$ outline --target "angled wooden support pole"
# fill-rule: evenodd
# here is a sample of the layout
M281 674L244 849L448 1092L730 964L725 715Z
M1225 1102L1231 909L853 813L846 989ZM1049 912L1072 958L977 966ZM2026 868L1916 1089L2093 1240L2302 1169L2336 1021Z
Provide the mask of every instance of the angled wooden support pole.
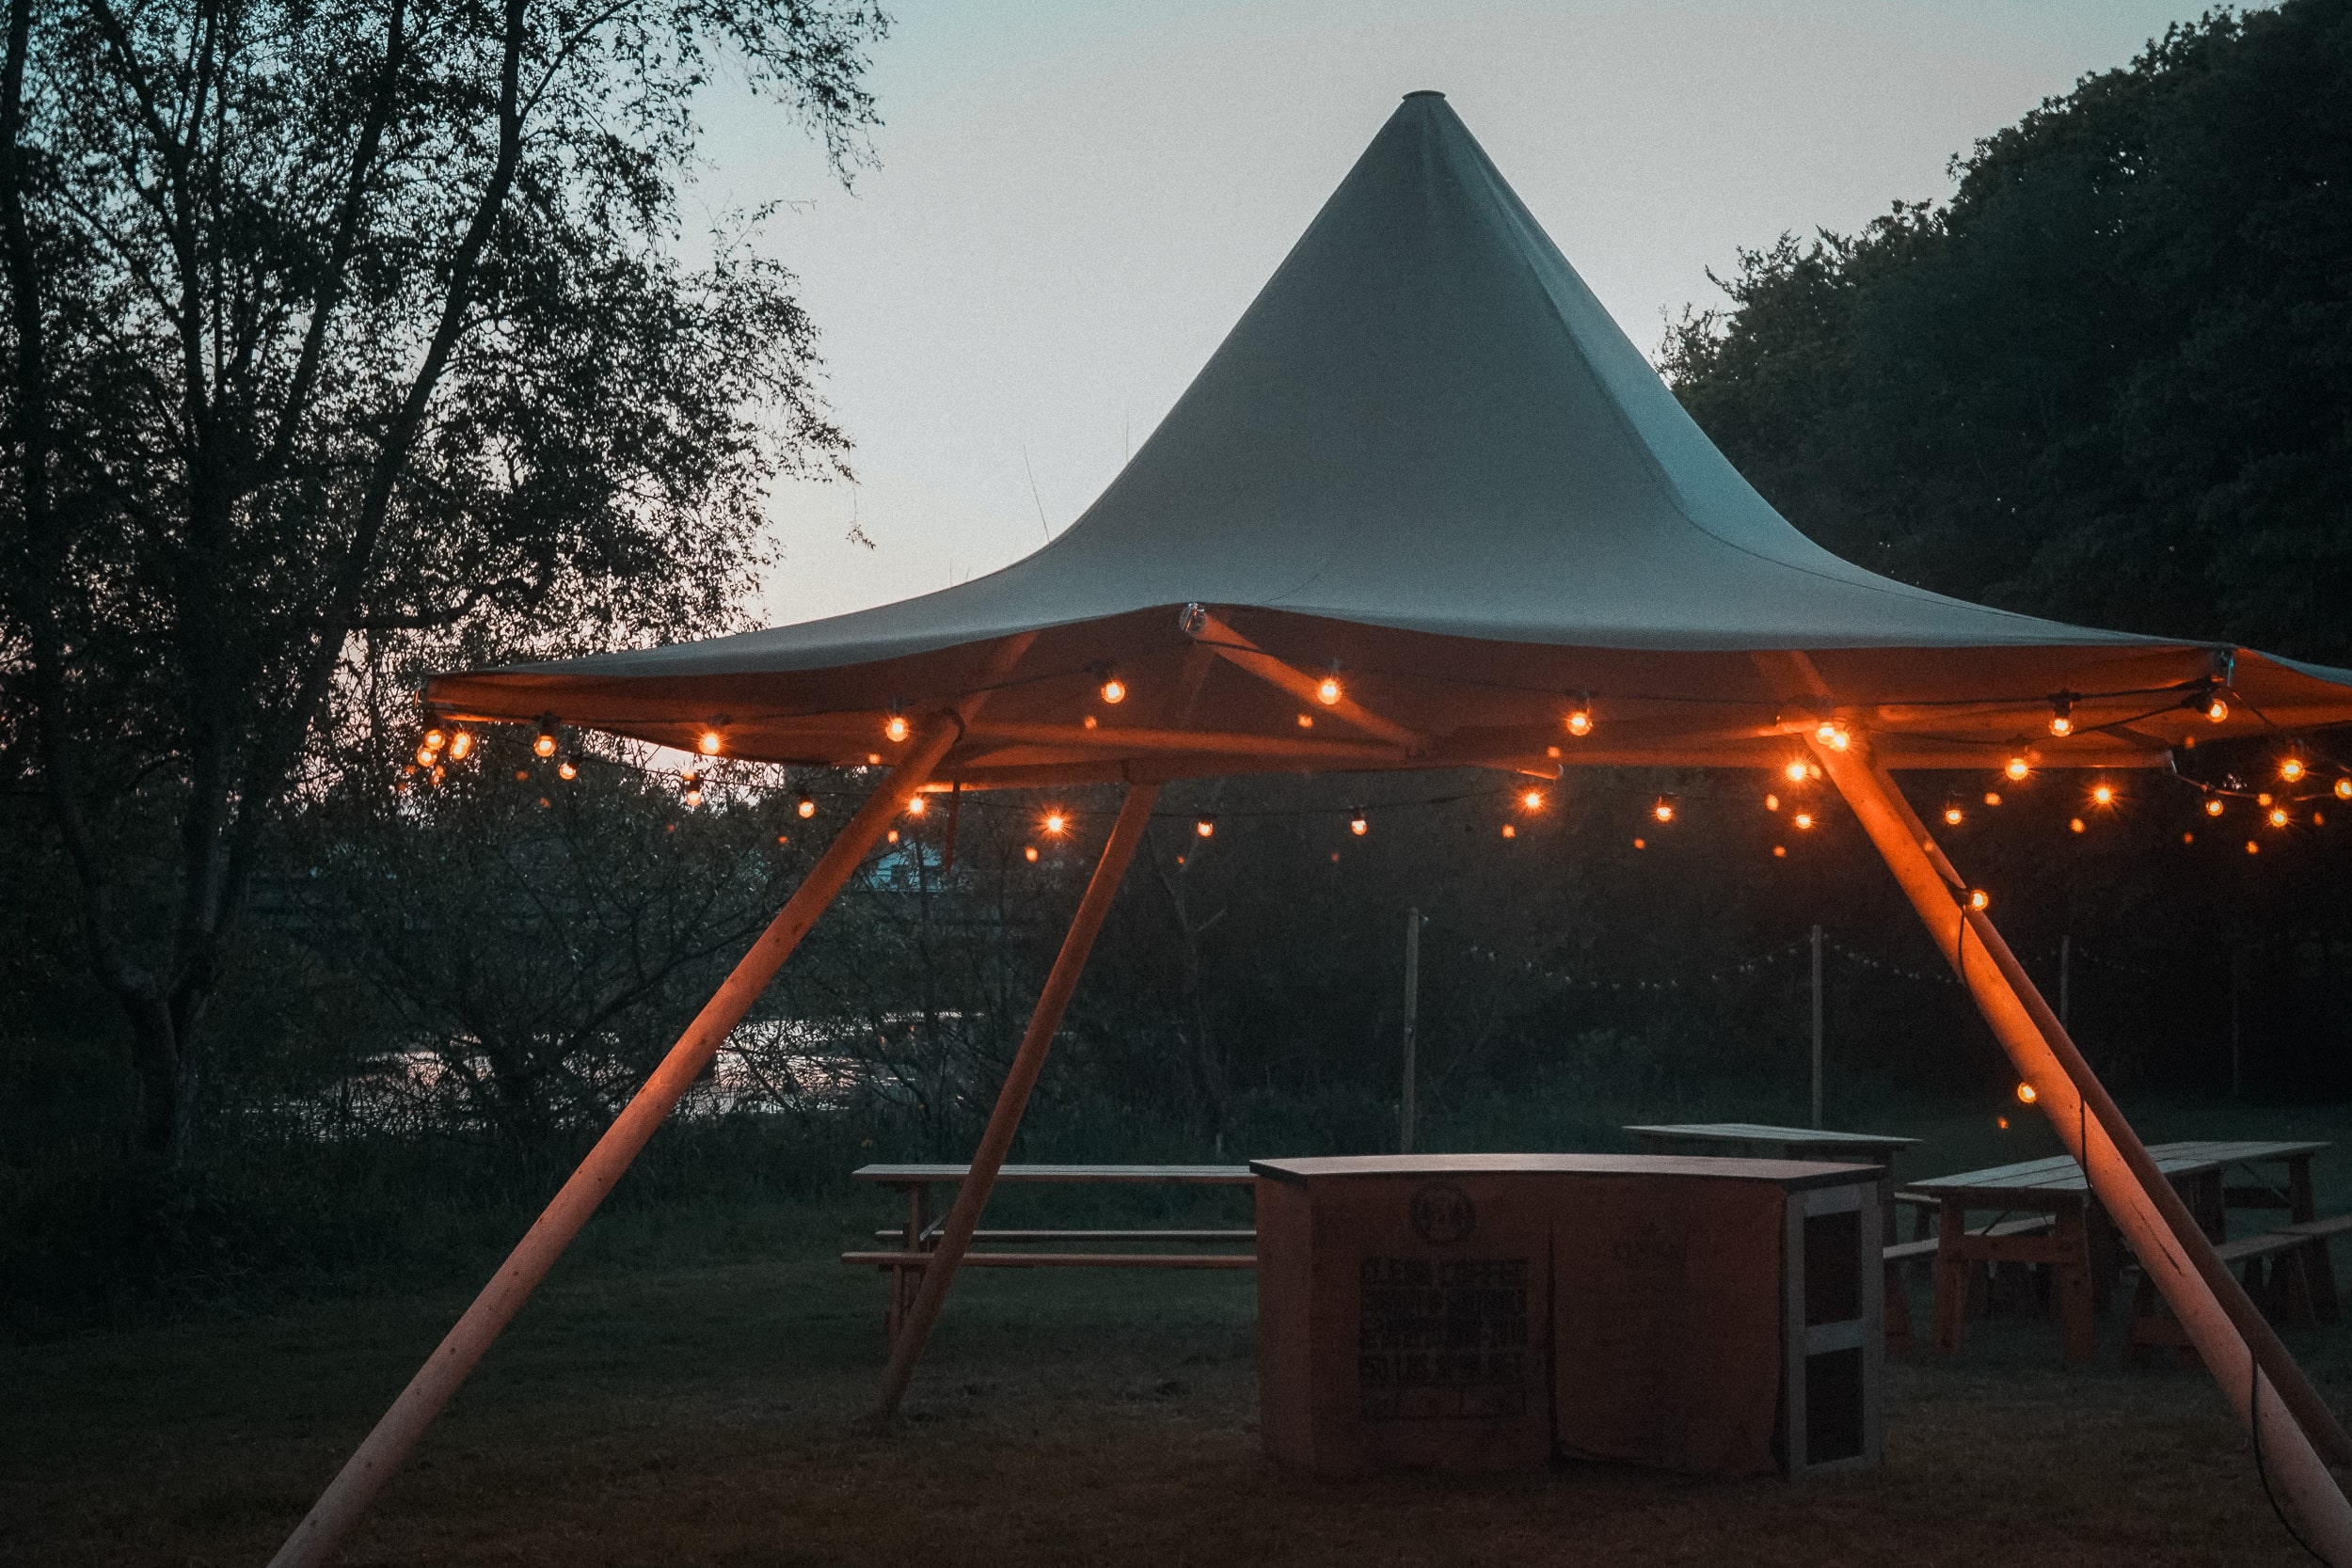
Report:
M1854 812L2010 1057L2117 1225L2258 1446L2265 1475L2308 1540L2331 1562L2352 1563L2352 1508L2321 1457L2352 1459L2352 1441L2225 1265L1999 935L1888 775L1871 757L1867 738L1857 734L1842 748L1809 739L1814 754Z
M903 1397L1017 1131L1046 1056L1120 883L1146 830L1160 787L1155 784L1130 785L1115 824L1040 997L968 1170L923 1274L921 1285L895 1337L876 1414L886 1417L895 1412Z
M956 742L962 729L954 715L943 715L920 736L826 851L633 1099L621 1112L493 1277L349 1460L272 1560L272 1568L308 1568L325 1561L688 1090L907 800Z
M1430 737L1369 710L1343 692L1336 703L1325 703L1320 693L1321 680L1259 647L1253 641L1206 610L1188 606L1182 626L1186 634L1232 663L1309 705L1308 710L1330 713L1363 733L1416 754L1429 748Z

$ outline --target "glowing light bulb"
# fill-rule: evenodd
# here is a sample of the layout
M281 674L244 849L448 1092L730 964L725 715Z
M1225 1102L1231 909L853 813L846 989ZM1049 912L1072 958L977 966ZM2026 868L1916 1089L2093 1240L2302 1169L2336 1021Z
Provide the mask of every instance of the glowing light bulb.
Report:
M2038 1092L2029 1082L2020 1081L2017 1085L2014 1091L2016 1099L2022 1103L2030 1105L2038 1101Z
M926 814L928 807L927 798L919 793L909 799L906 809L909 815L919 817Z
M2255 797L2258 806L2267 809L2274 803L2274 798L2269 792L2261 792Z
M474 746L474 738L470 732L460 728L450 736L446 753L451 761L463 761L469 755Z
M2246 842L2246 852L2250 855L2257 854L2260 847L2256 841L2250 839Z
M1987 791L1983 798L1984 804L1990 807L1998 807L2002 802L2002 796L1996 791Z
M1582 736L1590 734L1594 727L1594 719L1588 704L1581 701L1566 716L1565 721L1566 729L1574 736Z
M2090 793L2092 800L2098 805L2103 807L2112 805L2115 799L2115 790L2110 784L2102 782L2094 785Z
M795 808L798 816L803 819L812 818L818 810L817 801L804 789L797 797Z
M2203 804L2203 809L2206 815L2217 817L2222 815L2226 808L2223 800L2217 798L2208 798Z
M544 759L552 756L558 749L558 739L551 725L544 722L534 738L532 749L537 756Z
M1501 836L1507 839L1515 837L1517 829L1514 824L1506 823L1502 825L1501 832Z
M1531 813L1540 811L1544 804L1544 797L1540 791L1531 789L1522 793L1521 803L1524 809Z
M2226 721L2230 711L2228 704L2217 693L2208 698L2203 706L2203 712L2208 721L2217 724Z
M1783 769L1784 776L1792 784L1804 784L1808 776L1808 764L1804 758L1790 760Z
M566 781L577 779L579 771L577 764L568 758L560 763L557 770L560 778Z
M704 756L716 756L721 751L723 744L723 736L715 729L706 729L697 737L697 749Z
M1973 910L1981 911L1989 907L1990 900L1989 895L1984 890L1971 890L1968 899L1969 907Z
M699 787L690 786L685 792L683 798L684 803L691 808L700 806L703 801L703 794Z
M2298 758L2289 757L2281 762L2279 771L2281 778L2290 784L2298 783L2305 775L2307 770L2305 766Z
M1947 825L1958 826L1964 820L1964 812L1957 803L1947 806L1942 816Z
M1772 854L1776 858L1785 858L1787 853L1786 847L1782 846L1773 846Z
M1809 812L1799 812L1791 818L1794 824L1800 831L1809 831L1815 826L1815 819L1813 814Z
M2009 760L2004 768L2005 775L2013 782L2023 781L2029 775L2031 768L2029 761L2024 755L2015 755Z
M1213 816L1203 816L1196 821L1196 832L1199 837L1205 839L1213 836L1216 830L1216 821Z
M1674 819L1677 808L1671 800L1661 797L1657 800L1652 809L1652 816L1661 823L1670 822Z
M2054 736L2064 737L2072 734L2074 726L2071 717L2061 714L2055 714L2049 721L2048 726L2049 731Z
M1359 808L1352 814L1348 824L1351 833L1357 836L1363 836L1367 834L1369 826L1367 815Z
M1040 859L1040 852L1036 846L1025 846L1024 855L1026 862L1034 863Z
M1313 716L1301 711L1296 717L1297 726L1303 729L1312 729L1314 722Z
M1777 812L1780 807L1780 800L1776 794L1768 793L1764 800L1765 807L1770 812Z
M1048 834L1058 835L1064 832L1068 826L1068 819L1065 814L1058 810L1050 810L1042 819L1042 829Z
M2288 824L2290 817L2286 809L2282 807L2273 807L2266 816L2270 825L2275 828L2282 828Z
M1850 744L1851 737L1844 726L1833 721L1824 720L1818 725L1813 736L1818 742L1835 751L1845 751Z
M433 750L421 744L415 753L416 766L422 768L435 766L436 755Z
M891 845L897 845L900 839L900 834L897 830L893 829L886 833L886 842Z
M893 714L887 719L884 728L885 736L894 743L905 741L910 734L910 726L908 721L902 715Z
M2079 817L2070 818L2069 826L2071 831L2076 833L2086 832L2087 828L2083 819Z
M1123 681L1114 675L1104 680L1100 689L1100 693L1104 701L1107 704L1115 705L1124 700L1128 690Z
M421 737L421 750L429 753L437 753L447 743L449 736L438 726L428 728Z
M2341 800L2352 800L2352 776L2338 779L2333 787L2333 793Z
M1327 705L1336 705L1341 699L1343 691L1340 682L1334 676L1326 676L1316 687L1315 693L1318 700Z

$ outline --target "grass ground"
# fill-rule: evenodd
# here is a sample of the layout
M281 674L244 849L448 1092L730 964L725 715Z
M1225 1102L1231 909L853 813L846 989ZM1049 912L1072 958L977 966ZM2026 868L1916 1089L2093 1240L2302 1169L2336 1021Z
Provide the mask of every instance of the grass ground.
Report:
M558 1272L379 1500L344 1560L353 1563L683 1564L1047 1564L1786 1563L2282 1564L2306 1560L2274 1522L2243 1437L2201 1371L2122 1366L2115 1314L2097 1363L2067 1368L2050 1322L1997 1319L1976 1326L1965 1350L1892 1365L1884 1468L1809 1484L1705 1481L1596 1465L1496 1481L1413 1476L1339 1485L1288 1477L1263 1461L1256 1437L1251 1282L1247 1275L975 1274L962 1278L902 1421L880 1432L861 1420L881 1367L880 1283L829 1260L890 1215L879 1199L739 1215L772 1248L764 1259L694 1263L665 1248L650 1217L616 1227ZM294 1306L0 1351L0 1563L173 1565L263 1561L465 1302L464 1292L437 1291ZM2352 1323L2298 1338L2296 1349L2339 1409L2352 1407Z

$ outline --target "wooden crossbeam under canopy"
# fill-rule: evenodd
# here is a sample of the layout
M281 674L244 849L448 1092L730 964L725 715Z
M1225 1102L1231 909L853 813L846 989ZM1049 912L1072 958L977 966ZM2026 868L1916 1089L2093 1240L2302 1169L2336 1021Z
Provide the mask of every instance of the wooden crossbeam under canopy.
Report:
M1084 515L1042 550L991 576L877 610L702 642L437 676L423 696L436 721L543 721L751 760L889 769L877 792L278 1556L280 1568L322 1562L868 847L905 795L922 788L1126 784L1130 791L948 1224L968 1240L1159 784L1219 774L1484 768L1550 776L1576 766L1819 767L1844 796L2241 1418L2299 1531L2333 1560L2352 1563L2352 1513L2327 1465L2352 1463L2352 1442L2165 1183L2138 1139L1892 781L1899 768L2168 768L2185 746L2352 722L2352 674L2237 648L2071 626L1960 601L1882 578L1827 553L1778 515L1705 437L1525 209L1438 93L1407 96L1167 420ZM952 1283L961 1243L928 1265L915 1315L927 1329ZM921 1353L921 1329L898 1340L882 1403L895 1406Z

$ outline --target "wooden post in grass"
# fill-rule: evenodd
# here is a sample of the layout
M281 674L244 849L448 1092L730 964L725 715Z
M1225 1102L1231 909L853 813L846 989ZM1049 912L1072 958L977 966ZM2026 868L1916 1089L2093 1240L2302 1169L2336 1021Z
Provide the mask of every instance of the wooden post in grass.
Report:
M1816 922L1811 927L1811 1128L1821 1130L1824 1124L1823 1059L1824 1022L1823 974L1823 934L1821 926Z
M921 1284L894 1338L877 1413L887 1418L900 1402L1012 1142L1050 1047L1121 879L1144 833L1160 788L1157 784L1131 785L1047 980L936 1244L923 1269Z
M1406 926L1402 1046L1402 1085L1400 1109L1400 1152L1410 1153L1414 1148L1416 1114L1418 965L1420 917L1417 908L1408 909Z
M1842 745L1807 741L1876 847L2071 1153L2258 1446L2265 1476L2306 1539L2329 1561L2352 1563L2352 1509L2321 1458L2352 1461L2352 1441L2214 1249L1987 916L1986 909L1946 859L1886 772L1873 762L1866 737L1855 733Z
M272 1560L271 1568L313 1568L327 1559L694 1081L916 789L955 743L962 728L953 715L943 715L921 735L837 837L501 1266L324 1492Z

